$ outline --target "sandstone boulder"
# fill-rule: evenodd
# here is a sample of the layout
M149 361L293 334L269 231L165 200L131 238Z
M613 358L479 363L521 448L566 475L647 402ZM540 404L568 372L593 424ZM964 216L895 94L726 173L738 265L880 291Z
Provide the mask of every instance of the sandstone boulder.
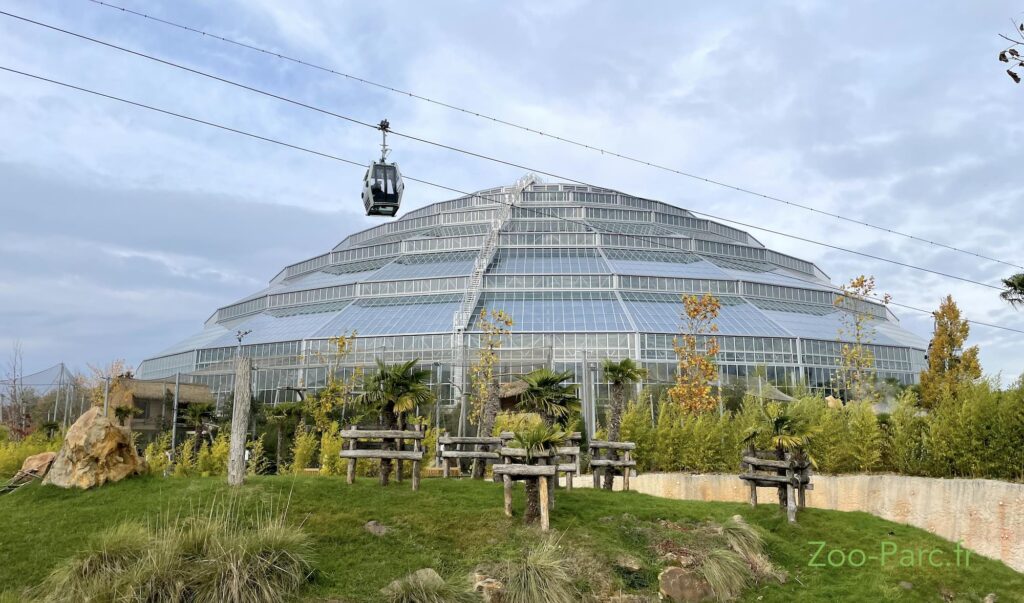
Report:
M46 475L56 456L56 452L44 452L26 458L22 466L20 471L26 473L32 473L39 477Z
M86 489L109 482L114 482L146 471L146 461L139 456L132 441L130 430L117 424L103 414L101 408L93 407L81 416L67 432L63 446L57 455L43 483L66 488L76 487Z
M713 592L705 579L695 572L677 567L667 567L659 576L659 593L662 599L675 603L708 601L714 598Z

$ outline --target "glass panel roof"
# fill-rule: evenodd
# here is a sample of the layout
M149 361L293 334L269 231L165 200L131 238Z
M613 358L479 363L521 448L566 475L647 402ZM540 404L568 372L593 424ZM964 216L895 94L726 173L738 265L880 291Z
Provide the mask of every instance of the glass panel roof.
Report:
M737 270L748 272L765 272L773 270L774 266L768 263L755 260L726 258L716 256L704 255L704 259L722 268Z
M795 272L792 276L778 268L774 268L773 271L753 274L749 271L745 271L729 269L721 269L725 276L724 278L741 280L792 287L808 288L822 290L835 290L832 286L806 274L797 277Z
M677 232L665 227L652 224L642 224L622 222L593 220L589 220L588 223L598 230L604 232L622 234L649 235L675 235Z
M541 249L529 248L505 248L499 250L488 272L492 274L569 274L610 273L608 266L595 249L581 248Z
M342 274L364 272L375 270L391 262L395 258L380 258L341 264L325 267L322 271L338 274Z
M830 305L804 303L785 300L779 300L756 298L748 298L748 301L763 310L773 310L785 312L791 312L807 314L819 316L826 316L838 311L834 306Z
M545 291L541 292L498 292L482 294L469 330L479 330L479 314L481 309L502 310L511 316L514 322L512 332L565 332L586 331L603 332L632 330L629 320L615 296L612 292L591 291Z
M644 292L623 292L622 297L640 331L660 333L678 333L682 323L683 304L679 295ZM722 296L718 298L722 306L718 317L715 321L720 335L739 335L743 336L788 337L789 333L784 329L768 320L760 310L737 297Z
M629 249L605 249L604 252L614 272L618 274L720 279L732 278L725 271L693 254L681 252Z
M269 292L274 294L339 285L349 284L364 280L368 276L368 272L361 272L345 274L335 274L327 272L318 271L307 274L292 280L285 281L281 287L274 288Z
M293 307L281 308L269 310L266 313L276 317L281 317L323 313L328 312L338 312L346 307L352 300L344 300L331 302L315 304L303 305Z
M407 255L397 258L394 262L383 268L367 280L373 281L396 280L415 278L425 278L451 276L468 276L472 271L478 251L450 252Z
M462 294L447 294L445 295L420 295L378 298L366 298L357 300L323 326L313 337L319 338L336 336L356 330L360 336L398 334L433 333L451 332L454 314L460 305L462 298Z
M328 321L334 317L332 313L301 315L278 318L269 314L260 314L252 317L234 326L238 330L252 330L242 341L246 345L254 345L258 344L297 340L312 337L315 332ZM208 348L235 346L237 342L234 331L227 331L225 335L203 346Z
M189 337L177 344L153 356L154 357L160 357L193 350L206 347L211 347L209 344L222 338L231 332L227 329L217 324L214 324Z

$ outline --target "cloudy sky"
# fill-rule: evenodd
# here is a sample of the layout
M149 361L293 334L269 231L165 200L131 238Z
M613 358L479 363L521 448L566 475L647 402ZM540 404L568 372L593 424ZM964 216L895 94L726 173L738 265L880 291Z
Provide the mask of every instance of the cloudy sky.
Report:
M1019 1L853 2L645 3L644 7L605 1L387 3L255 0L155 2L110 0L120 5L446 102L831 212L867 221L1024 265L1024 170L1019 169L1024 143L1024 86L1013 84L995 59L1012 18L1024 18ZM360 212L358 168L0 71L0 351L20 340L28 373L64 361L76 368L124 357L131 365L198 330L214 310L260 288L285 265L326 251L348 234L373 224ZM398 130L642 196L996 284L1014 268L871 230L574 147L123 13L85 0L0 0L1 10L171 60L370 122L387 117ZM0 15L0 64L359 161L371 159L379 138L369 129ZM953 294L969 318L1024 330L1024 316L997 300L999 292L751 229L768 247L814 261L837 283L867 272L899 303L933 309L943 295ZM410 141L394 141L404 173L465 190L477 190L515 181L522 171ZM1024 371L1023 335L976 326L971 331L986 370L1012 379ZM410 182L403 210L454 195ZM896 308L904 325L927 338L931 316Z

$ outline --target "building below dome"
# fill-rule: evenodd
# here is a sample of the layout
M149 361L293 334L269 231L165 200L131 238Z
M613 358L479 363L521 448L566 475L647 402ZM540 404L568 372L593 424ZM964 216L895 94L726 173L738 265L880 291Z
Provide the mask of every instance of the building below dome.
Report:
M393 221L352 235L328 252L283 268L264 290L217 310L199 333L144 361L137 372L141 379L187 374L189 380L208 384L220 400L231 391L237 331L248 331L241 348L256 361L254 392L264 403L294 399L294 387L322 388L333 359L330 338L357 333L354 350L340 365L342 373L380 358L389 363L416 358L429 370L443 404L456 404L466 388L464 367L474 360L480 340L479 316L482 309L504 310L515 321L500 354L500 378L504 383L541 365L574 372L585 400L603 400L608 392L600 374L600 359L632 357L650 370L650 382L671 383L675 367L673 336L681 331L681 294L714 294L721 302L718 326L720 382L745 383L760 375L783 390L798 383L814 390L830 390L840 356L844 310L836 307L836 288L815 264L767 249L749 233L701 218L674 206L605 189L566 184L545 184L527 176L515 184L420 208ZM855 310L871 317L869 339L878 378L913 384L923 367L926 342L900 327L897 318L883 305L861 302Z

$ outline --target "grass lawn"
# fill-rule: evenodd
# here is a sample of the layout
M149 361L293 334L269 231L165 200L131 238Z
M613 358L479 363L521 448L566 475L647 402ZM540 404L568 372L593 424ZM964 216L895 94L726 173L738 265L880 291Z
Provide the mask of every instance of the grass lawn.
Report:
M684 525L708 520L721 522L738 513L762 531L771 560L790 575L785 584L762 584L749 589L742 600L786 603L832 601L980 601L988 593L997 593L1001 602L1024 601L1024 576L999 563L974 554L957 566L954 544L916 528L892 523L867 514L808 509L800 513L798 525L790 526L777 506L763 505L754 510L745 504L666 500L639 494L578 489L569 494L559 490L551 525L565 544L597 561L623 592L657 593L657 573L663 564L645 536L660 518ZM486 481L426 479L417 494L405 482L383 489L367 478L349 487L342 478L280 476L251 478L238 494L235 504L253 507L289 504L289 518L313 536L317 576L306 592L306 600L365 602L379 600L379 589L395 579L427 566L447 577L468 575L478 563L500 560L541 537L539 532L503 515L501 486ZM231 495L223 477L183 479L149 477L138 478L84 492L32 485L0 498L0 599L18 600L23 589L38 584L54 566L84 547L91 535L127 519L154 521L163 515L180 516L209 510L211 502ZM879 556L885 540L900 550L883 565L868 558L862 567L828 567L824 557L830 549L863 550L867 558ZM643 571L627 576L610 571L615 558L628 553L644 565ZM373 519L393 529L382 537L371 535L362 526ZM907 550L926 552L906 567L898 562ZM827 542L818 560L827 567L808 566L818 546L813 541ZM517 488L516 510L523 510L522 487ZM927 551L942 550L931 558L941 567L930 566ZM910 582L910 591L899 583Z

